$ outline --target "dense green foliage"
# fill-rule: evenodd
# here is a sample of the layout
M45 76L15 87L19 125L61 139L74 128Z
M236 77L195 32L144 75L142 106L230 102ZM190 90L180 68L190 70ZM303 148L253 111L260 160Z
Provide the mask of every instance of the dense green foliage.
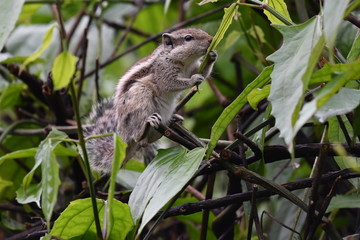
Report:
M360 98L360 42L359 0L304 0L190 1L148 1L13 0L2 2L0 29L0 199L0 239L97 239L178 239L334 239L359 234ZM215 36L208 52L215 49L219 55L212 77L191 92L195 93L179 112L184 116L183 126L174 123L166 131L161 150L149 166L134 158L118 171L123 162L126 144L115 134L115 158L111 176L102 176L90 169L81 128L92 106L103 98L111 96L118 80L133 63L151 53L160 40L162 33L189 26L198 27Z

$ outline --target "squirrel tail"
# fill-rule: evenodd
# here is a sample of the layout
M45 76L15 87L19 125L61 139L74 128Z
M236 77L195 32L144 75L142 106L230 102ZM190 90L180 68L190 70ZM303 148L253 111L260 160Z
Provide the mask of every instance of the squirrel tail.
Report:
M117 127L117 123L115 120L115 112L113 100L111 97L110 99L106 99L94 106L90 115L89 118L90 125L84 128L84 136L86 137L116 132ZM104 137L100 137L89 139L86 143L86 147L89 158L90 163L93 169L96 171L107 173L111 171L112 164L114 151L113 140L113 136L106 136Z

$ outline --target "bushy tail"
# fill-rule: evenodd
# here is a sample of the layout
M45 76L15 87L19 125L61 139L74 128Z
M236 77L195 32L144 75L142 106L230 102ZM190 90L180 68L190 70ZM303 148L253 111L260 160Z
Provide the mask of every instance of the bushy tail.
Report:
M117 122L115 118L115 111L113 102L112 98L103 101L95 106L92 111L89 118L90 125L84 128L84 136L86 137L98 135L102 135L108 133L112 133L116 132L117 126ZM86 142L87 153L88 153L90 163L94 170L107 173L111 171L114 150L113 141L113 136L108 136L104 137L95 138L91 139Z

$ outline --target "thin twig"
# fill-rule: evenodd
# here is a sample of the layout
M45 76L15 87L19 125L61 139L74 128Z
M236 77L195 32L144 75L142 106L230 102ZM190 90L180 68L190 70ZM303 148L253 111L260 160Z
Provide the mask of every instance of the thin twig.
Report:
M203 213L201 227L200 240L206 240L207 232L208 228L209 214L210 213L209 210L204 210ZM208 178L206 194L206 199L211 199L213 195L215 180L216 175L215 174L211 174Z

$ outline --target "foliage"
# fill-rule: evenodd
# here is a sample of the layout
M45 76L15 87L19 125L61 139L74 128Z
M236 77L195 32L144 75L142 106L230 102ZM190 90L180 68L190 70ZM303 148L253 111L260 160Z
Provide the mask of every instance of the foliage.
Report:
M360 113L360 66L359 1L264 0L232 1L203 0L198 4L191 0L183 5L175 1L104 1L12 0L4 2L0 12L4 20L0 24L0 147L0 235L14 239L134 239L168 239L172 237L190 239L294 239L337 239L356 234L359 211L348 211L349 207L359 209ZM148 166L133 158L119 171L124 159L126 144L114 133L115 156L111 176L101 176L90 169L81 127L92 106L102 98L111 96L118 79L139 59L151 53L163 33L187 26L200 27L215 36L208 52L216 50L219 55L212 78L202 84L180 112L184 115L183 127L178 124L170 125L157 156Z

